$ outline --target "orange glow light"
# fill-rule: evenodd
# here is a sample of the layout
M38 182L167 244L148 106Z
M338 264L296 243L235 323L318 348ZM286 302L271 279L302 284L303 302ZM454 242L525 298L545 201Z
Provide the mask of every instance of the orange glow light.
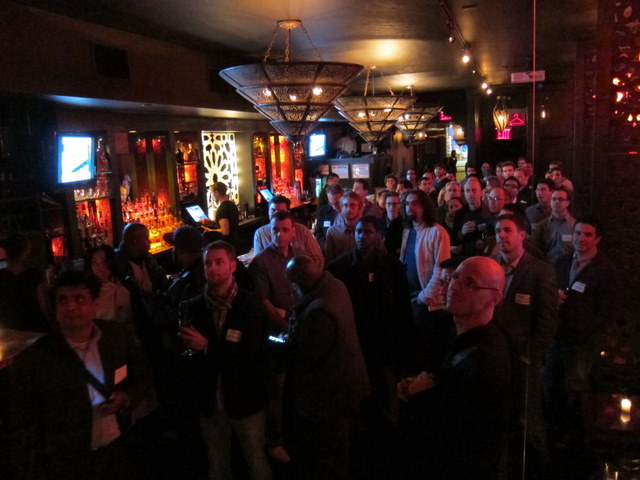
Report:
M612 84L617 86L620 85L621 81L618 77L615 77L614 79L613 77Z

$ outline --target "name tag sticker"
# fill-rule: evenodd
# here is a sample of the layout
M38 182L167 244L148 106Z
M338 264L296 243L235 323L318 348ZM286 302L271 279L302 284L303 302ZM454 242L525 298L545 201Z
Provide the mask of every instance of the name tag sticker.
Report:
M331 225L331 221L329 220L325 220L323 224L323 227L330 227Z
M521 305L530 305L531 303L531 296L528 294L515 293L515 303Z
M563 234L562 237L562 241L565 242L572 242L572 234Z
M127 375L127 366L126 364L121 367L115 370L114 375L114 384L117 384L126 379Z
M584 293L584 292L586 288L586 284L577 281L575 282L574 282L570 289L580 293Z
M240 342L242 336L242 332L238 330L230 329L229 329L226 336L226 340L231 342L236 343Z

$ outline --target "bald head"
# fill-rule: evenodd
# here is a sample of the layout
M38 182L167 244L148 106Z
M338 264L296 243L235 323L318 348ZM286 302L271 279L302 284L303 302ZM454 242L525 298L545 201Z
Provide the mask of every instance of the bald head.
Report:
M454 320L458 334L475 327L487 324L492 319L495 306L501 301L505 283L504 271L496 261L487 257L471 257L460 264L455 273L447 292L446 310L454 315Z
M296 285L305 292L311 290L318 282L322 278L324 271L307 256L297 256L288 262L286 269L286 274L287 278L291 283Z

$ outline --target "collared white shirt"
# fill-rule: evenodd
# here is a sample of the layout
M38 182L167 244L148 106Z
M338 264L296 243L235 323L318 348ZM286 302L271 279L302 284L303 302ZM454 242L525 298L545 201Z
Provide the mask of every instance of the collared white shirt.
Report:
M87 382L88 392L92 407L92 434L91 449L94 450L108 445L120 436L120 431L115 414L105 415L101 413L99 406L104 402L108 400ZM86 369L98 380L102 383L105 381L103 368L98 347L98 342L101 337L101 332L95 324L91 339L87 342L77 343L66 338L67 342L83 363Z

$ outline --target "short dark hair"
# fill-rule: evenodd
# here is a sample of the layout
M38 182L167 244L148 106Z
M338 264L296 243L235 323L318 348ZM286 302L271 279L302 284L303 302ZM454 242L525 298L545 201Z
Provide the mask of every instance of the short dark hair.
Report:
M353 191L349 191L341 200L342 201L350 199L356 200L362 205L364 205L364 200L362 196L357 193Z
M509 214L499 215L496 220L496 224L501 221L510 221L514 223L519 231L526 232L526 228L524 218L520 215L512 213Z
M195 227L188 225L182 225L175 230L170 243L174 246L174 248L183 252L196 253L200 253L204 246L204 240L200 231Z
M332 172L328 174L327 175L326 179L328 180L329 179L335 178L339 179L341 177L335 173Z
M4 248L6 252L7 259L12 260L20 257L23 253L27 251L31 243L29 237L22 233L16 232L11 234L0 243L0 247Z
M361 184L363 188L365 191L369 191L370 190L370 186L368 181L364 179L355 179L353 183L355 184L357 183Z
M564 174L563 169L564 168L558 167L553 167L548 170L548 173L552 173L556 171L560 172L561 176L562 175Z
M291 205L291 200L286 197L282 195L279 194L274 196L269 200L269 205L276 205L281 203L285 203L287 207L287 210L289 210Z
M120 249L126 251L131 244L136 231L143 230L143 229L148 230L147 226L141 223L137 222L133 222L126 225L123 230L121 243L120 244Z
M69 287L74 287L87 288L90 292L91 297L95 300L99 297L101 286L101 281L96 275L88 271L80 271L71 270L60 273L54 282L51 291L51 297L54 302L56 301L58 292L60 288Z
M399 184L402 184L405 189L412 189L413 187L413 185L411 181L407 179L404 179L400 181Z
M523 156L519 156L517 160L519 160L517 161L523 160L525 163L533 165L533 161L527 157Z
M602 224L600 220L594 216L590 215L586 215L577 217L574 225L574 230L576 225L580 224L589 225L595 228L597 238L598 237L601 237L603 231L602 228Z
M544 184L548 186L550 190L554 190L556 187L554 181L549 178L544 178L537 182L536 187L540 185L540 184Z
M439 163L441 162L434 164L433 170L435 171L436 168L439 168L446 169L446 167L444 163Z
M216 240L205 247L203 251L203 259L207 256L208 252L214 250L224 250L227 254L230 260L235 261L236 259L236 251L234 247L230 243L223 240Z
M408 192L405 198L405 203L409 195L414 195L418 196L423 208L423 220L427 226L432 226L436 221L436 211L433 203L431 199L428 194L421 190L417 189L413 189Z
M520 181L515 177L514 176L510 176L503 180L503 185L507 182L516 182L516 183L519 189L521 186Z
M516 166L513 161L506 161L501 163L501 168L504 168L506 166L510 166L514 168L515 170Z
M326 193L335 195L338 194L342 195L344 192L342 187L338 184L334 185L331 185L327 186Z
M566 192L567 198L570 202L572 199L572 192L563 186L559 186L561 187L557 187L553 188L553 192L558 191Z
M386 181L389 179L391 179L395 180L396 184L398 183L398 178L393 174L389 174L384 177L384 182L386 185Z
M293 225L294 221L293 217L289 211L284 211L280 210L276 212L275 212L271 218L270 221L272 220L281 221L289 219Z
M386 190L382 195L385 201L386 201L387 198L392 197L398 197L399 199L399 193L394 191L392 191Z
M367 223L373 225L376 230L378 229L378 219L375 217L371 215L366 215L368 216L364 216L359 219L358 219L357 223Z
M226 184L222 182L215 182L213 189L216 192L222 195L226 195L228 189Z

